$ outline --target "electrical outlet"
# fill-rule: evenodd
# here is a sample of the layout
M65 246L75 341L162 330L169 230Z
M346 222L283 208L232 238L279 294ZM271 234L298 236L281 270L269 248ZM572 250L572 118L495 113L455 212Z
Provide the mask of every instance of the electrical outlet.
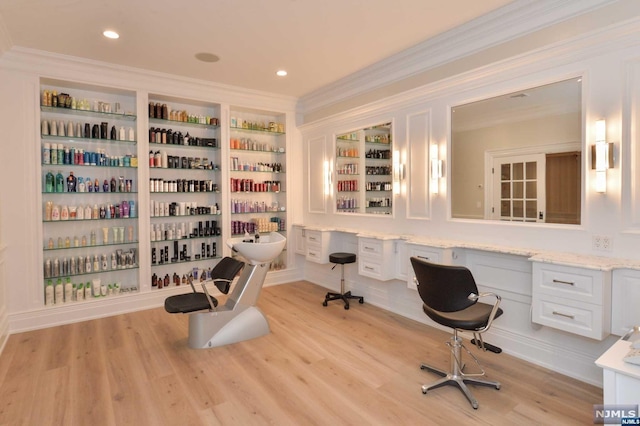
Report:
M611 251L612 249L613 240L612 239L610 236L602 236L601 239L601 244L602 250L607 251Z
M592 240L592 248L596 250L602 250L602 237L599 235L593 235Z

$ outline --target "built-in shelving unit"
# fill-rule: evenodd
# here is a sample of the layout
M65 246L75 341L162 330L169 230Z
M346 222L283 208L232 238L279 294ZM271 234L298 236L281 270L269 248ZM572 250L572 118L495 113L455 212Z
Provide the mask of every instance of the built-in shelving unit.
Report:
M83 86L56 80L42 79L40 83L40 145L42 154L39 166L41 181L43 256L43 304L56 305L81 302L138 290L138 169L135 104L137 96L132 92L92 86Z
M151 270L151 288L155 290L183 284L193 269L207 270L213 267L221 255L221 208L220 173L221 155L220 144L220 105L155 95L149 95L149 163Z
M245 234L266 233L275 231L285 233L287 228L286 195L286 153L285 116L281 114L237 108L232 108L230 122L230 139L229 180L230 202L229 211L231 216L230 227L232 235L240 236ZM286 268L286 251L271 263L272 271Z

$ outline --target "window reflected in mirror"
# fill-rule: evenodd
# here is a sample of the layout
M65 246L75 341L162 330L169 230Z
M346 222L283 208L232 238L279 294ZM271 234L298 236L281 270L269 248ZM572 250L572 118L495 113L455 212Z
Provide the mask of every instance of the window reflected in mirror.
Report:
M547 223L580 224L581 209L582 137L581 78L576 78L453 107L451 111L451 211L454 218Z
M336 212L341 213L347 213L393 215L392 151L392 128L391 123L384 123L337 135L335 143L336 149L336 160L335 164L336 180Z

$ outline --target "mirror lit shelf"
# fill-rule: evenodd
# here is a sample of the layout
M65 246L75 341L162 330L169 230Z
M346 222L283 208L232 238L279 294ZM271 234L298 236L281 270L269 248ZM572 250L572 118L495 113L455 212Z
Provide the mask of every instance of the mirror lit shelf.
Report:
M113 246L119 246L136 245L140 242L136 241L124 242L112 243L89 245L81 246L59 247L52 248L44 247L43 250L44 252L51 251L79 250L87 251L89 249L104 247Z
M87 272L72 274L67 274L49 277L44 279L45 282L52 280L71 278L81 276L100 275L112 273L119 273L126 272L134 270L139 269L139 265L131 265L133 266L128 266L124 268L111 269L107 269L96 271Z
M337 137L336 140L340 142L353 143L359 142L361 140L357 138L341 137Z
M267 235L272 232L276 232L282 234L286 234L287 231L285 230L274 230L276 231L271 231L259 232L260 235ZM243 232L239 233L232 233L231 236L234 237L244 236L246 234ZM255 234L256 233L252 234L255 235Z
M203 257L195 258L187 260L168 261L163 263L158 262L154 264L152 262L151 267L154 268L165 267L170 266L200 262L204 262L221 259L221 256L212 256L210 257ZM188 284L184 287L191 288Z
M221 147L217 146L195 145L166 144L154 142L150 142L149 145L150 149L154 149L154 147L159 147L172 149L183 149L200 150L204 150L219 151Z
M258 170L237 170L231 169L230 172L233 173L254 173L273 174L277 174L275 175L281 174L283 175L287 173L284 171L276 171L262 170L264 171Z
M279 132L273 131L266 129L253 129L241 127L238 127L230 126L230 130L232 131L248 133L259 134L266 134L270 135L275 136L285 135L287 133L283 132Z
M284 194L287 192L283 190L279 190L281 191L230 191L231 194L268 194L273 195Z
M107 144L114 144L135 145L137 142L137 140L126 140L112 139L90 138L67 136L41 135L41 141L50 141L56 143L60 142L79 143Z
M80 164L61 164L41 163L42 167L51 168L62 167L66 168L71 167L88 167L106 169L112 168L129 169L137 169L137 166L120 166L102 165Z
M189 127L193 128L210 129L214 130L220 127L219 125L214 125L202 123L194 122L173 120L165 119L153 118L149 117L149 123L161 124L163 125L172 126Z
M286 213L286 210L279 210L275 211L263 211L257 212L259 211L253 212L232 212L231 215L243 215L270 214L279 214Z
M152 173L156 172L171 171L174 173L188 173L193 172L197 173L210 172L220 172L221 170L218 165L214 165L214 168L209 169L199 168L176 168L150 167L149 170Z
M139 217L130 217L126 218L122 217L120 218L107 218L85 219L80 219L58 220L43 220L42 223L52 224L61 223L65 224L77 222L102 222L106 221L113 222L122 221L137 220Z
M41 112L77 116L92 117L102 119L112 119L124 121L134 121L137 119L136 115L123 113L103 112L90 110L76 109L60 107L41 106Z
M245 149L231 148L232 153L233 152L254 153L262 154L283 155L287 153L283 150L259 150Z

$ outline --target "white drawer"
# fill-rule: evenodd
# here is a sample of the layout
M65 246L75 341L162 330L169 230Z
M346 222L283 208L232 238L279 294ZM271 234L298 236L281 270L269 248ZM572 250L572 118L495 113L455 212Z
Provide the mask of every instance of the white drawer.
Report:
M409 255L406 261L409 264L407 278L407 287L414 290L418 290L415 281L414 282L415 275L410 259L412 257L416 257L423 260L434 263L441 263L441 257L439 252L422 248L413 248L409 250Z
M602 271L546 264L533 263L533 289L534 293L561 297L593 304L603 305L603 289L604 279Z
M384 276L381 263L374 261L370 259L361 257L358 262L359 264L359 273L362 275L371 277L377 279L382 280L386 279Z
M306 252L306 260L318 263L325 264L323 263L328 263L328 260L325 255L324 251L320 248L311 247L307 247Z
M323 242L323 236L322 232L318 231L306 230L306 242L307 246L315 246L319 247L322 246Z
M359 238L359 252L361 256L367 256L381 258L383 254L384 249L382 241L378 240L371 239L365 238Z
M605 326L603 310L602 306L579 302L567 299L561 299L550 296L543 296L534 299L532 303L533 311L533 321L537 323L583 336L600 340L610 333Z

